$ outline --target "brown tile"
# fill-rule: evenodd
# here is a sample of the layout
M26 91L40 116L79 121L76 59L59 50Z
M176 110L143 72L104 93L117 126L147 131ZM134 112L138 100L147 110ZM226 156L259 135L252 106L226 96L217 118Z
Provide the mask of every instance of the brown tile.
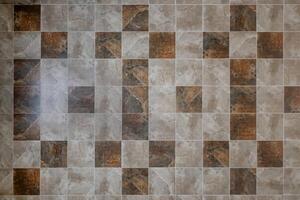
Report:
M126 86L128 87L123 87L123 92L122 107L123 113L147 113L148 111L148 87L141 86L131 87L133 86L130 87Z
M227 141L204 141L203 158L203 163L204 167L228 167L229 165L229 142Z
M257 57L260 58L282 58L283 56L283 33L281 32L258 32L257 41Z
M256 60L254 59L234 59L230 60L230 84L233 85L255 85L256 83Z
M56 168L61 167L67 167L67 142L65 141L42 141L41 144L41 166L47 168L52 167Z
M21 59L19 60L14 60L14 85L17 86L40 85L40 60L36 59Z
M148 169L146 168L123 168L122 173L122 194L125 195L147 195L148 193Z
M123 114L122 117L122 139L125 140L147 140L148 138L148 115L146 114Z
M206 58L228 58L229 56L229 33L227 32L204 32L203 35L203 57Z
M41 36L41 54L42 58L67 58L67 40L68 33L66 32L43 32Z
M40 170L38 169L14 169L13 176L13 186L14 194L17 195L39 195L40 193Z
M32 86L34 87L25 87L21 86L23 87L14 87L14 110L15 114L27 114L40 113L40 87Z
M123 14L122 19L123 17L123 31L148 31L148 17L149 19L148 6L146 5L123 5L122 14Z
M284 112L287 113L300 113L300 87L285 87L284 90Z
M236 194L245 195L256 194L256 169L254 168L234 168L230 169L230 194Z
M152 167L174 167L175 165L175 142L173 141L150 141L149 144L149 166Z
M149 35L150 36L149 41L149 57L152 58L175 58L175 33L173 32L150 32Z
M176 99L177 107L176 111L179 112L192 112L190 113L197 112L202 112L202 88L199 86L180 86L176 87Z
M80 87L69 87L68 92L69 92L68 97L68 112L71 113L94 113L94 99L95 94L94 87L87 87L84 86Z
M148 85L148 60L144 59L133 59L131 60L123 60L123 85L129 85L133 86L140 85Z
M14 117L14 140L40 140L40 122L39 115L31 114L15 114Z
M231 5L230 8L230 30L233 31L256 31L256 6L254 5Z
M231 87L230 90L230 105L231 113L255 113L256 111L256 87L239 87L235 86L237 87Z
M283 142L281 141L260 141L258 142L257 151L257 155L258 167L282 167L283 165Z
M231 114L230 123L230 136L231 140L255 140L256 138L256 115L254 114Z
M40 31L40 20L41 14L40 9L40 5L15 5L14 8L14 30L17 31Z
M98 58L121 58L121 33L119 32L98 32L96 33L95 46L95 57Z
M95 166L98 167L121 167L121 142L117 141L96 141L95 144Z

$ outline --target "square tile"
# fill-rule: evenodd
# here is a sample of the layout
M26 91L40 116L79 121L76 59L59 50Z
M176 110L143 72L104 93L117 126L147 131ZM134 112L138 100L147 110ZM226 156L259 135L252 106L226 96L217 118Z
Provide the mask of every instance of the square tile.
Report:
M98 140L103 140L107 141L114 140L121 140L122 136L122 114L112 114L106 113L108 114L95 114L95 124L95 139Z
M41 33L39 32L16 32L15 31L13 40L14 44L14 55L13 53L14 58L20 58L18 59L25 58L40 59L41 55ZM3 48L5 48L5 53L1 53L4 51L0 49L0 57L7 58L13 57L12 56L11 52L9 47L8 50L6 44L11 45L13 44L7 42L13 42L10 39L9 32L8 34L4 33L8 36L8 38L4 37L1 36L3 44Z
M94 169L90 168L72 168L68 169L68 194L71 195L90 195L94 194L95 191L94 186Z
M229 31L230 27L230 9L229 5L204 5L203 8L203 25L204 31L212 31L210 32L217 31Z
M229 33L227 32L203 32L203 57L206 58L228 58L229 56Z
M0 176L1 180L0 185L0 194L3 195L11 195L13 192L13 171L9 169L0 169Z
M230 101L231 113L255 113L256 111L256 88L251 86L247 87L235 86L230 88Z
M256 83L256 60L254 59L231 59L230 62L230 84L233 85L255 85Z
M95 79L96 86L121 86L122 84L122 67L121 60L115 59L106 60L102 59L104 60L96 60L95 63L95 68L96 72Z
M298 32L285 32L284 35L284 40L283 38L284 46L284 58L300 58L300 55L298 51L297 51L299 48L299 44L295 41L299 41L300 37L300 33Z
M200 114L181 113L177 113L176 116L176 140L178 141L183 140L181 141L188 140L201 140L202 138L202 115Z
M40 102L41 100L40 87L34 86L29 87L27 86L22 86L20 87L14 87L14 113L19 114L35 114L40 113L41 107Z
M149 144L149 166L152 167L174 167L175 165L175 142L173 141L150 141Z
M40 31L41 6L39 5L15 5L14 8L14 31Z
M175 33L173 32L150 32L149 35L149 57L152 58L175 58Z
M175 61L170 59L150 59L149 62L149 85L163 85L170 86L175 84Z
M176 88L171 86L172 87L166 86L161 87L159 86L154 86L150 87L149 95L150 101L149 99L150 108L150 112L153 113L174 113L176 110Z
M122 88L120 87L106 86L104 87L96 87L95 90L96 95L95 100L95 112L98 113L121 113L122 111Z
M94 99L95 94L94 87L86 87L82 86L80 87L69 87L68 92L68 112L71 113L93 113L94 111Z
M177 5L176 8L176 18L177 16L176 22L176 26L178 31L201 31L202 29L202 6L200 5Z
M300 13L299 15L300 5L285 5L284 8L284 29L287 31L300 31L300 27L298 23L300 19Z
M149 166L149 145L148 141L137 141L131 140L133 141L122 141L122 167L127 168L145 168Z
M12 89L10 86L3 86L1 87L0 88L0 94L1 98L0 105L0 113L3 114L9 114L13 112L13 107L12 109L13 103L13 99L14 99L13 95L17 96L14 98L17 98L15 107L19 109L19 110L15 112L25 112L25 109L27 109L27 111L30 111L30 106L34 107L33 106L29 104L30 105L24 105L20 98L24 97L24 99L23 99L26 103L26 94L24 94L21 92L15 95Z
M204 114L203 117L203 127L203 139L206 140L215 141L219 141L228 140L230 135L230 115L228 114Z
M230 141L230 167L239 167L243 168L252 167L256 167L257 163L256 161L257 159L257 148L256 141Z
M285 87L284 90L284 112L287 113L299 113L300 111L300 87Z
M40 193L40 170L38 169L33 169L27 168L29 169L14 169L13 176L13 185L14 195L39 195Z
M260 141L258 142L257 151L257 155L258 167L282 167L283 165L283 145L282 141Z
M146 168L123 168L122 171L122 194L125 195L147 195L148 193L148 169ZM135 184L138 182L140 184Z
M231 5L230 8L230 30L233 31L256 31L256 6L254 5Z
M95 165L95 145L93 141L68 141L67 149L68 149L67 157L68 161L68 167L94 167Z
M176 142L176 156L175 160L176 164L176 167L201 167L202 165L202 142L200 141L180 141Z
M41 50L42 58L67 58L68 47L68 33L66 32L43 32L41 37Z
M150 168L149 171L149 194L154 195L170 195L174 194L175 190L175 169L173 168Z
M68 13L68 29L72 31L92 31L94 30L95 18L95 7L92 5L69 5L68 8L69 8Z
M11 141L13 140L13 116L10 114L1 114L0 117L1 122L0 127L0 137L2 142Z
M230 194L237 195L251 195L256 194L256 169L254 168L234 168L230 169Z
M283 56L283 33L281 32L261 32L257 33L257 57L260 58L282 58Z
M300 179L299 175L300 173L300 169L298 168L285 168L284 171L284 192L288 194L300 194L299 189L299 185L298 183Z
M69 60L68 63L68 85L71 86L93 86L94 84L94 61L92 60L79 60L75 59L77 60Z
M11 85L13 84L14 74L13 69L14 71L14 64L12 60L8 60L4 59L2 60L0 60L0 85L2 86L7 85Z
M258 114L257 117L257 139L260 140L280 140L284 137L282 136L283 130L283 114L273 114L267 113L265 114ZM286 126L286 122L285 120L285 124ZM285 133L287 133L286 130Z
M149 52L149 36L148 32L143 32L139 31L141 32L123 32L122 35L122 54L123 58L148 58Z
M67 86L68 75L68 71L67 60L65 59L42 59L41 62L41 85L44 86L59 86L63 87Z
M176 168L175 171L175 190L177 195L193 195L202 194L202 169L200 168Z
M122 14L123 14L122 19L123 17L123 31L148 31L148 24L149 13L148 9L149 9L147 5L123 5Z
M164 32L171 31L175 31L175 5L162 5L154 4L149 6L149 30L152 31L159 31Z
M204 59L203 62L203 84L206 85L222 86L226 86L230 85L230 63L228 59Z
M285 60L284 63L284 84L287 85L300 85L300 69L298 67L300 63L298 60Z
M68 6L66 5L42 5L41 10L41 30L44 31L67 31L67 17Z
M42 141L41 144L41 166L46 168L50 168L67 167L67 142L60 141L62 142L56 141Z
M149 138L152 140L174 140L175 138L175 114L173 113L153 113L149 114Z
M274 31L283 31L283 6L281 5L258 5L257 8L257 31L263 32Z
M284 138L288 140L289 139L294 140L292 139L298 140L300 139L300 135L298 129L299 131L300 119L300 115L298 114L285 114L284 117Z
M177 86L176 89L176 97L177 107L176 112L187 112L194 113L196 112L201 113L202 111L202 88L199 86Z
M202 97L203 95L202 102L202 112L209 113L218 113L229 112L230 110L230 87L210 87L204 86L206 87L202 87Z
M41 176L40 190L42 195L65 195L67 194L68 184L68 170L63 168L54 168L56 169L48 168L43 168L42 167L40 176Z
M255 32L230 32L230 57L233 58L256 58L257 49L257 45L256 42L257 41L256 34Z
M85 58L94 58L95 52L95 38L94 32L70 32L69 34L68 41L68 57L71 58L80 58L84 59Z
M205 168L203 172L203 187L204 185L203 192L204 194L215 195L225 194L229 194L229 177L230 179L229 169L215 168Z
M95 146L95 166L98 167L121 167L121 142L115 141L96 141Z
M0 58L6 59L15 57L14 56L14 51L20 51L21 48L23 48L21 39L23 39L24 38L20 38L20 33L15 35L19 36L18 40L19 40L16 44L15 43L16 47L14 50L11 48L13 45L13 41L16 40L17 37L15 36L10 32L1 32L0 35L1 37L0 42L1 40L0 53ZM17 48L19 49L16 49Z
M16 59L18 60L14 60L14 86L21 86L40 85L40 60L36 59Z
M98 169L95 169L95 194L106 195L121 195L122 193L122 169L118 168L102 168Z
M257 171L257 193L261 195L266 195L273 194L271 195L279 194L283 194L283 169L269 168L258 168Z
M176 35L176 57L179 58L202 58L203 51L202 48L203 47L202 34L201 32L177 32Z
M230 119L230 139L233 140L255 140L256 138L256 115L254 114L231 114Z
M283 103L284 92L284 88L280 86L275 86L273 87L258 87L257 90L257 108L258 112L283 112L284 102Z
M16 168L36 168L40 167L40 151L41 149L39 140L34 142L32 140L31 142L27 141L14 141L13 145L14 153L13 159L14 159L13 163L13 167Z
M1 24L0 29L2 31L6 31L8 32L13 30L14 17L13 14L13 5L9 4L1 4L0 7L0 12L4 14L1 16L0 23Z
M299 167L300 165L300 159L298 155L299 155L300 150L299 146L300 142L298 141L285 141L283 146L284 156L284 166L287 167Z
M80 141L86 140L90 140L94 139L95 121L94 114L86 113L81 113L79 114L68 114L68 122L67 120L68 128L68 139L73 140L82 140Z
M13 146L12 148L13 143L12 141L8 142L9 141L1 141L0 144L1 144L0 149L0 168L12 168L13 166Z
M66 85L62 86L61 85L57 85L55 86L44 86L40 89L42 89L41 94L41 111L44 113L68 113L68 87L67 89Z
M123 87L122 97L122 109L123 113L147 113L148 111L148 87L142 86L126 86L128 87Z
M47 114L48 113L43 113L42 115L41 113L40 126L40 135L41 140L46 141L63 141L67 140L68 136L68 122L67 118L68 118L66 114L55 113L51 113ZM72 139L71 136L70 139Z
M123 65L122 69L123 73L122 72L123 83L124 87L126 85L130 86L144 85L148 85L148 60L144 59L126 59L122 61Z
M95 57L98 58L121 58L121 53L122 55L121 49L122 43L121 36L121 32L96 32L95 35Z
M122 139L125 140L147 140L148 138L148 115L146 114L123 114L122 117Z
M198 60L176 60L176 85L184 86L193 85L201 85L202 83L202 62Z
M97 5L96 8L96 14L95 12L96 18L96 30L105 32L105 31L109 32L110 31L121 31L122 29L122 15L121 11L122 9L121 5Z
M203 154L203 163L204 167L228 167L229 165L229 142L227 141L204 141Z
M40 140L40 120L39 115L33 114L15 114L14 117L14 130L13 128L14 136L14 140Z
M256 76L257 74L257 85L282 85L283 83L283 78L282 74L284 73L283 63L281 60L275 59L259 59L258 58L256 67L257 69Z

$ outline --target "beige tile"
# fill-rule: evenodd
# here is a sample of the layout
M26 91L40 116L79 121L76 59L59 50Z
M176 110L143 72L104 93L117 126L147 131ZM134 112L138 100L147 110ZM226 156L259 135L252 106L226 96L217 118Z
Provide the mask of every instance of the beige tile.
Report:
M283 75L282 77L283 71L283 64L282 60L276 59L257 59L256 64L256 70L257 76L256 81L257 79L257 85L282 85L283 83Z
M202 29L202 19L201 21L202 15L202 6L200 5L177 5L176 8L176 18L177 16L176 23L177 31L201 31Z
M175 162L176 167L201 167L202 165L202 142L200 141L179 141L181 142L176 142L176 148L175 146L176 151L176 155Z
M68 184L68 170L65 168L42 168L40 174L41 172L41 183L40 187L41 187L40 191L42 195L65 195L67 194Z
M175 114L173 113L151 113L149 116L149 136L151 140L175 140Z
M230 88L228 87L202 87L202 102L202 112L211 113L224 113L229 112L230 108Z
M152 31L156 31L161 32L166 31L170 32L175 31L175 5L150 5L149 10L149 30ZM163 1L163 3L167 3L165 2Z
M281 140L283 137L283 114L275 114L268 113L264 114L258 114L257 117L257 139L260 140L268 140L266 141L275 140Z
M170 59L150 59L149 62L149 84L152 85L163 85L170 86L175 84L175 61Z
M102 32L117 32L122 30L122 18L121 9L122 9L121 5L97 5L96 8L96 15L95 13L96 21L96 30Z
M149 145L148 141L122 141L122 167L125 168L145 168L149 166Z
M284 171L284 192L288 194L300 194L300 187L299 183L300 179L300 169L298 168L285 168Z
M226 86L230 85L230 73L229 60L227 59L204 59L203 62L203 84L206 85L215 85Z
M123 52L122 51L123 58L148 58L149 50L149 37L147 32L143 32L142 31L138 32L123 32L122 36L122 40Z
M203 8L203 27L204 31L212 31L210 32L217 31L229 31L230 27L229 22L230 24L230 9L229 5L204 5Z
M13 192L13 171L10 169L0 169L0 195L11 195Z
M300 151L300 141L285 141L284 144L284 166L287 167L300 167L300 159L299 155Z
M283 169L277 168L258 168L257 171L257 193L260 195L268 195L273 194L271 195L279 194L277 195L283 194Z
M176 63L176 85L182 86L195 85L202 85L202 65L201 61L197 60L177 60Z
M284 8L284 25L285 31L300 31L300 24L299 26L300 18L300 5L285 5Z
M257 31L261 32L276 31L283 31L283 6L281 5L257 5Z
M287 85L300 85L300 70L299 66L300 62L299 60L285 60L284 63L284 84Z
M90 168L69 168L68 171L68 194L71 195L90 195L94 194L94 169Z
M284 117L284 138L286 139L295 140L299 140L300 138L299 127L300 129L300 115L298 114L285 114Z
M122 172L120 168L99 168L95 169L95 194L100 195L121 195L122 185Z
M13 167L16 168L28 168L33 167L37 168L40 167L40 159L41 161L40 154L41 149L40 144L40 142L36 141L15 141L13 145L14 149L14 154L13 159L14 157Z
M165 86L163 87L159 86L152 86L151 88L150 86L149 97L150 112L155 113L159 112L164 113L171 113L176 111L176 88L173 86Z
M255 58L256 56L257 47L256 42L256 33L254 32L230 32L230 57L233 58Z
M245 168L256 167L256 160L257 156L256 149L256 142L254 141L230 141L230 148L229 146L230 152L230 166L233 167Z
M300 47L300 32L285 32L284 35L284 39L283 44L284 42L284 48L283 53L284 51L284 58L300 58L300 54L298 50Z
M229 132L230 126L230 118L229 114L203 114L203 140L216 141L222 141L227 140L229 139L230 131Z
M202 127L202 115L200 114L176 113L176 140L201 140L202 136L202 131L201 133Z
M283 112L283 87L279 86L276 86L272 87L258 87L257 90L257 111L260 112Z
M203 172L203 186L204 184L203 193L205 194L212 195L216 195L229 194L229 169L227 168L205 168Z
M94 163L95 161L94 142L90 141L68 141L68 166L71 167L92 167L96 165Z
M202 37L202 33L200 32L177 32L176 35L176 57L179 58L201 58L202 56L202 44L203 42Z
M149 171L149 194L154 195L167 195L174 194L175 190L175 172L174 168L150 168Z
M176 190L175 188L177 194L185 195L200 194L202 193L202 169L200 168L176 168L175 177L176 184L175 186Z

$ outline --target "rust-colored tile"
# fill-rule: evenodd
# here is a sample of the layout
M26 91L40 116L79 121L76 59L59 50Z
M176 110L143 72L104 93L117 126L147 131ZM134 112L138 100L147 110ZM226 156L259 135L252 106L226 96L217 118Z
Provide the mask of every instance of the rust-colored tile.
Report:
M202 88L199 86L180 86L176 87L176 99L177 109L176 107L177 112L191 112L189 113L198 112L202 112Z
M69 87L68 92L68 112L71 113L94 113L94 102L95 94L94 87L91 87L84 86L80 87Z
M203 161L204 167L228 167L229 165L229 142L227 141L206 141L204 142L203 157Z
M122 15L123 21L123 31L148 31L148 17L149 19L148 6L146 5L123 5L123 10L122 8L123 13L123 17Z
M175 58L175 33L173 32L150 32L149 44L149 57L152 58Z
M68 33L66 32L43 32L41 36L41 52L42 58L67 58L67 40Z
M230 136L231 140L255 140L256 138L256 115L254 114L231 114L230 123Z
M233 85L256 85L256 60L254 59L233 59L231 60L230 61L230 84Z
M282 58L283 56L283 33L281 32L258 32L257 43L257 57L260 58Z
M287 113L300 113L300 87L285 87L284 90L284 111Z
M203 57L206 58L228 58L229 56L229 33L227 32L204 32L203 35Z
M67 142L65 141L42 141L41 144L41 166L49 168L50 167L56 168L61 167L67 167Z
M152 167L174 167L175 165L175 142L173 141L150 141L149 144L149 166Z
M121 167L121 142L117 141L96 141L95 144L95 166L98 167Z
M230 8L230 30L233 31L256 31L256 6L254 5L231 5Z
M256 111L256 87L241 87L235 86L237 87L231 87L230 90L230 101L231 113L255 113Z
M230 194L238 195L247 195L256 194L256 169L254 168L231 168L230 171Z
M140 85L148 85L148 60L144 59L133 59L131 60L123 60L123 85L129 85L133 86Z
M146 114L123 114L122 117L122 139L125 140L148 140L148 115Z
M95 57L98 58L121 58L121 33L119 32L98 32L96 33L95 46L96 51L95 53Z
M41 16L40 5L15 5L14 8L14 30L17 31L40 31L40 22Z
M40 87L33 86L31 87L27 87L20 86L22 87L14 87L14 110L15 114L29 114L40 113Z
M283 142L281 141L259 141L257 147L257 157L258 167L282 167L283 165Z
M147 195L148 193L148 169L146 168L123 168L122 173L122 194L125 195Z
M148 111L148 87L140 86L126 86L128 87L123 87L123 92L122 107L123 113L147 113Z
M40 140L40 128L39 115L33 114L15 114L14 117L14 140Z
M40 170L38 169L14 169L13 178L13 186L14 194L17 195L39 195L40 193Z
M17 86L40 85L40 60L36 59L21 59L19 60L14 60L14 85Z

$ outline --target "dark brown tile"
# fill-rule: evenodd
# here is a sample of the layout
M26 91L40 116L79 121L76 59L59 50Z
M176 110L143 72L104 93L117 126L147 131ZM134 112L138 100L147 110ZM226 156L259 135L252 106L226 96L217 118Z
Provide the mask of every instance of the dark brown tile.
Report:
M149 39L149 57L152 58L175 58L175 33L173 32L150 32Z
M230 61L230 84L233 85L256 85L256 60L254 59L233 59L231 60Z
M283 165L283 142L281 141L258 141L257 150L257 155L258 167L282 167Z
M230 30L233 31L256 31L256 6L254 5L231 5L230 8Z
M41 38L41 52L42 58L67 58L67 49L68 51L67 44L67 40L68 33L64 32L43 32Z
M203 35L203 57L206 58L228 58L229 56L229 33L227 32L204 32Z
M231 87L230 90L230 105L231 113L255 113L256 111L256 87L241 87L235 86L237 87Z
M36 85L40 85L40 60L36 59L21 59L19 60L14 60L14 85L17 86L23 86Z
M121 58L121 33L119 32L97 32L95 42L96 40L95 49L96 47L95 57L98 58Z
M179 112L191 112L189 113L198 112L202 112L202 88L199 86L180 86L176 87L176 102L177 106L176 111Z
M230 136L231 140L255 140L256 138L256 115L254 114L231 114L230 123Z
M152 167L174 167L175 165L175 142L173 141L150 141L149 144L149 166Z
M122 10L123 14L122 19L123 17L123 31L148 31L148 20L149 16L148 11L148 6L146 5L123 5L123 9Z
M123 168L122 173L122 194L125 195L147 195L148 193L148 169L146 168Z
M40 5L15 5L14 8L14 30L17 31L40 31L40 20L41 18Z
M94 113L94 102L95 94L94 87L80 86L82 87L69 87L68 92L68 112L71 113Z
M14 113L17 114L33 114L40 113L40 87L34 86L30 87L24 86L20 87L14 87Z
M252 168L231 168L230 171L230 194L236 194L247 195L256 194L256 169Z
M138 85L148 85L148 60L144 59L132 59L128 60L123 60L123 85L137 86Z
M283 56L283 33L279 32L258 32L257 35L258 35L257 42L257 57L260 58L282 58Z
M148 115L146 114L123 114L122 117L122 139L125 140L147 140L148 138Z
M14 117L14 140L40 140L40 122L39 115L31 114L15 114Z
M13 185L14 195L39 195L40 193L40 170L38 169L14 169L13 176Z
M227 141L206 141L204 142L203 157L203 163L204 167L228 167L229 165L229 142Z
M117 141L96 141L95 144L95 166L98 167L121 167L121 142Z
M300 113L300 87L296 86L298 87L285 87L284 90L284 109L286 113Z
M123 87L123 92L122 107L123 113L147 113L148 111L148 87L140 86L126 86L128 87Z
M56 168L63 167L67 167L67 142L65 141L41 141L41 167L45 167L49 168L50 167Z

